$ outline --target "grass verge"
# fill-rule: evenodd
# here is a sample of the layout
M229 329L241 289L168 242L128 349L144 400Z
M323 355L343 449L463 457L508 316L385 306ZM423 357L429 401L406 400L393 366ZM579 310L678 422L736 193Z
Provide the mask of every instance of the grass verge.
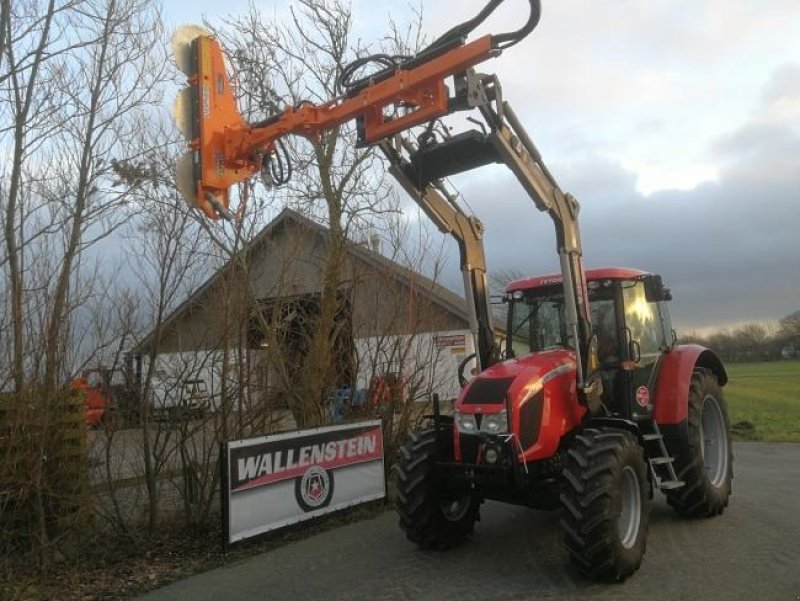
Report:
M726 366L730 380L724 390L729 409L731 422L735 438L739 440L756 440L774 442L800 442L800 359L758 363L731 363Z

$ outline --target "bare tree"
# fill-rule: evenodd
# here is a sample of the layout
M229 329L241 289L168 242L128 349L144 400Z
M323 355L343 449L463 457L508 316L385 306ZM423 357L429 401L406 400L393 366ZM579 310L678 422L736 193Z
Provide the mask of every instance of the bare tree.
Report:
M141 417L144 472L148 496L149 531L153 531L157 525L158 505L157 475L167 462L166 450L170 433L168 429L155 427L151 418L152 400L164 325L169 314L198 282L197 271L203 272L201 246L205 237L188 210L175 209L183 204L176 190L163 190L162 197L149 199L147 210L141 218L134 242L140 249L131 265L131 270L137 273L139 288L143 293L140 298L147 316L146 321L152 327L147 352L146 370L140 383L142 403Z
M335 378L334 349L337 325L336 317L342 310L341 278L348 231L357 230L367 216L386 211L389 189L383 176L382 165L371 151L357 147L355 124L344 124L322 134L319 139L286 141L287 155L294 165L293 178L284 188L284 201L312 214L321 214L330 231L330 245L320 277L320 301L314 332L300 369L301 375L289 394L289 401L298 425L315 425L325 420L324 395ZM237 67L239 89L249 117L254 120L277 112L286 105L297 106L304 102L324 102L340 94L339 79L346 65L365 49L352 50L352 19L349 6L337 1L301 0L289 9L288 25L268 22L254 6L246 17L229 21L220 34Z
M781 331L781 335L785 340L787 344L792 345L796 352L800 352L800 311L796 311L782 318L779 323Z
M146 110L161 101L160 90L165 75L164 56L158 56L162 34L158 7L153 0L78 0L42 2L24 1L2 4L3 38L0 84L0 143L9 157L0 203L4 233L3 283L9 317L10 377L18 406L34 404L39 435L34 455L45 458L53 441L51 413L73 369L76 311L91 295L93 268L86 263L91 247L108 237L129 213L124 207L127 193L112 189L110 156L127 156ZM38 461L32 470L33 496L37 514L39 547L45 549L49 540L44 496L48 493L44 461Z

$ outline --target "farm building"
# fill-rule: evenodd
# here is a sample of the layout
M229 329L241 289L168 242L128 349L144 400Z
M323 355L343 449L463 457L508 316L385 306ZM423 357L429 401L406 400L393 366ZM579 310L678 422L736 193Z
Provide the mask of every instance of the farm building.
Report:
M276 353L284 357L283 365L292 366L291 357L307 352L306 340L319 308L325 261L331 243L328 229L290 209L285 209L254 238L247 250L247 263L244 267L228 264L210 278L165 319L157 338L153 331L133 351L134 373L147 373L149 354L157 356L151 394L154 405L169 406L201 397L214 402L225 382L240 382L244 403L279 403L288 377L277 368ZM453 399L458 391L456 372L459 363L474 351L464 299L428 278L389 259L365 244L348 243L344 251L337 317L337 339L335 343L338 379L334 387L365 395L376 378L402 382L408 398L425 401L433 391L443 399ZM242 299L239 310L231 297ZM238 311L239 321L227 319Z

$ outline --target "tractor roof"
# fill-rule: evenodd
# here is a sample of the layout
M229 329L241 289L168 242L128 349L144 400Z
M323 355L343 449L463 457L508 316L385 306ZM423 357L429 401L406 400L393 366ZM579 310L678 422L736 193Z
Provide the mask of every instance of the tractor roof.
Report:
M609 279L616 280L629 280L636 279L648 273L637 269L623 268L600 268L586 270L586 281L605 280ZM522 290L528 290L562 283L562 277L560 273L546 275L520 279L512 281L506 286L506 292L512 292Z

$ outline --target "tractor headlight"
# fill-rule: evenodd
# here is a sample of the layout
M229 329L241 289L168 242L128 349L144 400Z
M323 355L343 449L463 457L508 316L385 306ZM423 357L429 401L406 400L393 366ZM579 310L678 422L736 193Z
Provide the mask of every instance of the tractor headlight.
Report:
M507 411L505 410L498 413L482 415L480 431L491 434L502 434L507 433L508 429L507 415Z
M477 425L475 415L471 414L466 414L458 412L455 412L456 425L459 432L464 433L475 433L477 430Z

